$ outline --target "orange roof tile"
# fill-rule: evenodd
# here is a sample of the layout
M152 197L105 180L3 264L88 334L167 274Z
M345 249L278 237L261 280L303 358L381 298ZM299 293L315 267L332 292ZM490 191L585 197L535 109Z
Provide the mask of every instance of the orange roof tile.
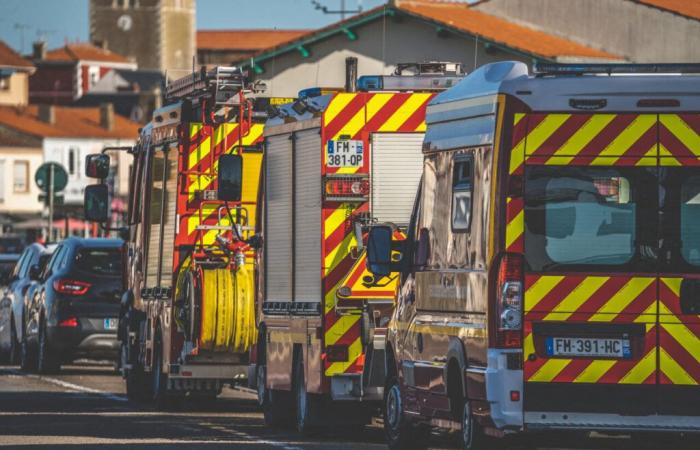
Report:
M128 63L133 62L121 55L99 47L86 43L79 43L75 44L68 44L64 46L47 52L45 59L49 61L66 61L66 62L83 60L107 62L122 63Z
M22 57L5 43L6 42L0 40L0 66L7 67L21 68L25 68L29 70L33 69L33 64L27 60Z
M415 16L449 26L458 30L477 35L493 42L531 54L551 59L559 57L568 57L606 59L622 59L618 56L580 44L572 41L539 31L515 24L506 20L478 11L463 3L447 2L401 1L398 5L398 9Z
M249 51L254 51L263 49L277 45L281 43L295 39L310 32L312 30L289 30L267 29L242 29L238 30L201 30L197 31L197 49L216 50Z
M100 108L83 108L54 106L55 112L55 121L52 125L38 119L38 106L31 105L23 109L1 106L0 111L0 125L7 127L26 134L42 137L85 138L109 138L136 139L138 135L138 129L142 125L115 114L114 119L114 128L110 131L100 126Z
M632 0L639 3L659 8L691 18L700 20L700 1L696 0Z

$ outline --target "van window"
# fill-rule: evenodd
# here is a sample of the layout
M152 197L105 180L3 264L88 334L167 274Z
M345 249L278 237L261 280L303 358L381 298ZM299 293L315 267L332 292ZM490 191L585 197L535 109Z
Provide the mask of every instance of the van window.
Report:
M452 183L452 230L457 232L462 231L468 231L471 223L472 197L473 181L473 158L470 156L457 156L454 161Z
M526 224L525 247L526 259L533 270L546 270L564 267L580 266L585 270L602 269L606 267L629 267L636 255L641 259L655 256L654 252L643 251L646 247L653 248L655 235L657 204L656 179L650 169L638 168L544 167L529 167L526 171L526 205L525 218Z
M700 176L696 175L685 179L681 187L680 225L681 239L681 255L686 262L695 266L700 266Z

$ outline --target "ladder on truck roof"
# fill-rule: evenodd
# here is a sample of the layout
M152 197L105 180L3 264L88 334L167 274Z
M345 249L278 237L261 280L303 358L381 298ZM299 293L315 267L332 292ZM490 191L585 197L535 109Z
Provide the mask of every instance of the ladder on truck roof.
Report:
M236 102L239 92L256 93L264 91L265 87L262 82L250 83L247 77L247 73L242 71L238 67L219 66L208 71L204 67L199 71L168 83L165 90L165 98L168 100L183 99L187 98L193 100L203 97L210 97L214 99L214 104L218 106L229 105Z

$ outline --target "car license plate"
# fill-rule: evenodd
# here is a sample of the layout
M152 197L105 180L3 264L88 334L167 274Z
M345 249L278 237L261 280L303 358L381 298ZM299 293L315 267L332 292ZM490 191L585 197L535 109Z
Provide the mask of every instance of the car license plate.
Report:
M359 167L363 165L364 151L364 143L360 140L342 140L336 141L330 140L327 144L327 167Z
M546 351L548 356L602 358L632 358L631 348L629 339L595 338L563 337L547 337L546 342Z
M104 329L107 330L116 330L117 328L118 323L118 319L114 318L110 318L108 319L104 319Z

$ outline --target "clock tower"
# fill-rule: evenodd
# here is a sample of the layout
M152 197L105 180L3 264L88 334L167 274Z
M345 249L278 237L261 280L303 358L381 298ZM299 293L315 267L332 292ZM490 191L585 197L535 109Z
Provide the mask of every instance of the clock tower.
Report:
M139 69L151 69L167 71L170 77L177 78L191 71L196 42L195 29L195 16L196 0L89 0L90 38L93 43L104 44L110 50L133 59L137 62Z

